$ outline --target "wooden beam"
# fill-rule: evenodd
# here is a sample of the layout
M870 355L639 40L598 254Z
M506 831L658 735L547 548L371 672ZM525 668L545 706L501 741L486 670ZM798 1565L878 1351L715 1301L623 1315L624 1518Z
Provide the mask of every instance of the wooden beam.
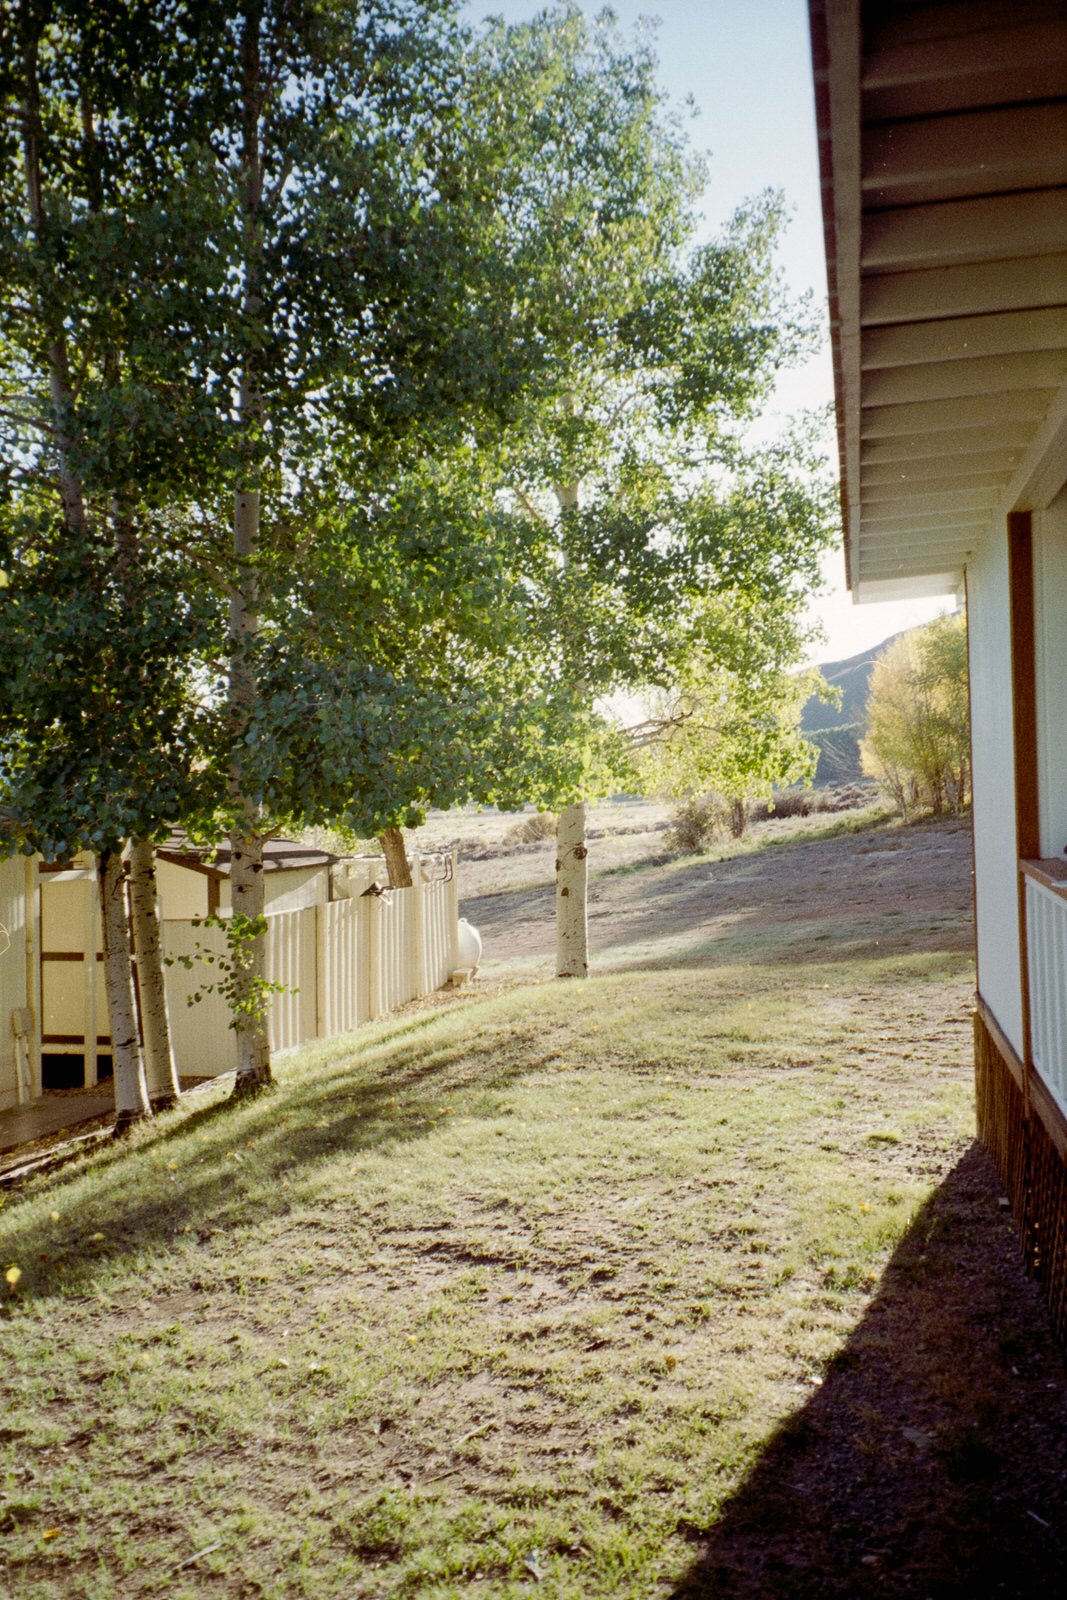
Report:
M947 48L944 37L891 45L887 43L874 50L865 58L862 80L864 90L914 83L923 84L943 78L957 81L998 71L1003 74L1017 68L1032 68L1035 62L1051 60L1067 65L1067 45L1063 25L1055 20L1018 25L1014 23L1009 8L1002 16L1000 25L956 34Z
M1003 489L1010 476L1010 468L995 470L977 470L973 463L983 464L983 457L945 458L926 458L916 462L863 465L862 484L865 499L869 502L876 491L886 488L903 491L910 488L916 492L945 493L967 488Z
M903 404L981 396L995 398L1011 392L1058 389L1067 377L1067 352L1065 348L1018 355L977 357L972 360L936 361L923 365L885 368L867 373L863 383L863 407Z
M862 287L862 321L869 326L1063 305L1067 296L1067 252L1056 252L981 263L951 266L865 277Z
M846 580L851 582L851 538L859 516L859 440L854 420L860 409L859 335L861 207L860 202L860 0L810 0L809 11L814 74L824 232L827 261L841 480L841 498L845 543Z
M936 551L927 558L916 556L897 565L889 563L873 563L865 557L860 556L858 584L867 585L900 580L931 579L936 577L943 586L913 589L911 593L953 593L962 581L965 559L947 561Z
M928 268L941 265L1008 259L1016 255L1061 252L1067 242L1067 191L1046 190L1029 193L915 206L867 214L864 220L861 258L863 268L870 271Z
M862 341L862 365L864 370L948 361L957 361L1067 349L1067 305L1059 307L909 323L865 330Z
M988 533L988 527L944 529L915 525L908 527L863 529L856 548L869 560L892 560L894 564L920 550L938 549L946 565L959 561L981 545Z
M868 36L871 51L932 39L953 39L959 35L1004 26L1006 19L1005 0L943 0L939 5L916 7L886 6L871 14ZM1062 0L1012 0L1009 16L1014 23L1030 23L1062 17Z
M863 103L865 115L871 122L968 110L981 105L1004 105L1057 98L1062 93L1063 75L1067 59L1067 34L1061 18L1031 25L1015 26L1010 8L1006 8L1003 26L915 43L892 45L872 51L865 60Z
M1017 465L1033 435L1033 429L1023 422L1001 427L952 429L934 432L915 432L865 443L861 449L861 465L909 463L917 469L925 461L958 463L961 472L973 466L977 469L999 470Z
M865 405L860 420L860 430L864 440L892 437L917 431L934 432L995 424L1000 421L1010 424L1028 420L1036 427L1044 419L1058 389L1051 386L1045 389L1017 390L1002 394L982 394L885 406Z
M870 507L875 515L916 513L930 515L992 511L997 501L996 485L1000 480L994 479L994 487L972 486L968 480L939 489L932 485L899 483L868 485L864 478L863 504L865 508Z
M865 572L881 566L895 571L909 567L912 560L918 557L927 559L934 558L943 567L963 562L969 555L971 547L957 540L947 541L931 535L924 538L912 536L905 539L875 541L861 536L858 549Z
M866 203L887 206L1067 185L1067 104L1031 104L868 127L863 137L863 187Z
M1007 512L1046 508L1061 490L1067 477L1067 383L1050 404L1040 427L1035 431L1029 446L1006 491L1004 505Z
M1035 613L1033 573L1032 523L1029 512L1007 517L1011 668L1011 691L1017 860L1040 856L1039 804L1037 756L1037 715ZM1021 871L1017 873L1020 941L1019 955L1023 1026L1023 1056L1028 1072L1032 1072L1032 1057L1027 950L1027 928L1024 878Z

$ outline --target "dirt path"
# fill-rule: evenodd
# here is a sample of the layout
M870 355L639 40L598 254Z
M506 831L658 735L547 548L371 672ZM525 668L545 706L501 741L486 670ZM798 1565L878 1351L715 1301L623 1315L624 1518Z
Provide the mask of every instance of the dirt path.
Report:
M937 928L941 946L968 948L972 945L970 826L956 821L907 827L887 826L821 840L800 839L722 861L700 857L597 876L595 846L591 855L590 946L599 967L631 966L646 961L714 959L714 953L753 945L769 959L827 942L839 957L843 940L853 944L855 951L920 948ZM548 973L554 951L553 888L548 884L530 889L504 891L463 899L462 912L483 934L486 973L494 974L516 965Z

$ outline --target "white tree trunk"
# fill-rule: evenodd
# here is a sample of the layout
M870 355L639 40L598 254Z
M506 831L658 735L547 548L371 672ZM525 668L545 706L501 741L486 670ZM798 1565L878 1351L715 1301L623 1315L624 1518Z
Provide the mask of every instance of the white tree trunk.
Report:
M120 851L107 851L98 856L98 870L101 905L105 988L112 1042L113 1076L116 1111L115 1133L120 1134L135 1122L152 1116L140 1044L130 951L129 928L126 907L124 862Z
M153 845L144 841L134 841L130 856L130 899L144 1040L145 1070L150 1102L154 1112L172 1106L180 1096L180 1086L173 1055L159 925Z
M256 1092L271 1082L268 1024L269 995L264 988L266 977L266 934L260 931L253 938L238 941L234 948L234 1016L237 1045L237 1073L234 1093L237 1097ZM259 920L263 918L265 898L263 874L263 836L257 832L246 834L236 831L230 835L231 853L231 902L234 916Z
M586 977L588 972L587 880L586 811L584 801L562 810L557 825L556 892L557 977Z

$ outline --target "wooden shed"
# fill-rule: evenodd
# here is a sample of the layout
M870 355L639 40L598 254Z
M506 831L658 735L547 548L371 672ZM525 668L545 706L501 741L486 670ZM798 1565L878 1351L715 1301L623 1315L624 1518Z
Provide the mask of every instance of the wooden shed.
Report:
M68 864L39 866L40 1088L67 1088L93 1084L111 1074L111 1043L107 1025L95 865L91 856L81 856ZM169 928L183 955L211 945L208 931L198 936L193 928L198 918L229 914L229 845L195 846L179 834L157 850L157 887L166 948ZM330 869L339 859L327 852L274 838L264 850L265 909L270 914L324 904L330 899ZM226 1068L230 1041L225 1031L219 1044L210 1051L194 1043L178 1053L179 1070L192 1070L208 1059L202 1075ZM182 999L196 988L175 972L171 987L180 990ZM190 1020L176 1009L173 1020L180 1035L190 1032Z
M267 977L277 987L270 1004L270 1047L278 1053L320 1037L345 1032L449 981L458 963L458 895L454 858L449 854L420 857L411 889L379 892L384 861L341 859L315 848L276 838L265 847ZM85 855L55 866L25 856L0 861L0 1111L33 1100L46 1090L90 1087L111 1074L111 1047L103 982L98 890L94 857ZM225 845L209 850L176 835L157 851L157 872L164 950L169 959L167 993L176 1063L183 1077L209 1077L233 1068L234 1043L227 1006L213 983L218 971L205 959L225 953L225 931L202 920L229 915L229 849Z

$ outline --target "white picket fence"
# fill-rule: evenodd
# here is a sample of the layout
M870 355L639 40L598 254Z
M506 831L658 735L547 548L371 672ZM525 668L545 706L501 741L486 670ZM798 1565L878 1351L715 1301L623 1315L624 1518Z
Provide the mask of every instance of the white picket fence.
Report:
M270 1040L272 1052L287 1051L311 1040L349 1031L447 983L454 969L458 906L455 880L423 882L417 872L413 888L336 900L295 910L267 914L267 977L281 987L270 1001ZM183 1076L212 1076L232 1068L234 1044L228 1009L223 997L209 988L216 973L208 958L222 956L226 939L221 929L197 927L192 922L168 921L164 923L164 953L171 961L167 978L169 1011L177 1066Z
M1063 1110L1067 1113L1067 898L1029 877L1026 881L1026 903L1032 1055L1035 1068Z

